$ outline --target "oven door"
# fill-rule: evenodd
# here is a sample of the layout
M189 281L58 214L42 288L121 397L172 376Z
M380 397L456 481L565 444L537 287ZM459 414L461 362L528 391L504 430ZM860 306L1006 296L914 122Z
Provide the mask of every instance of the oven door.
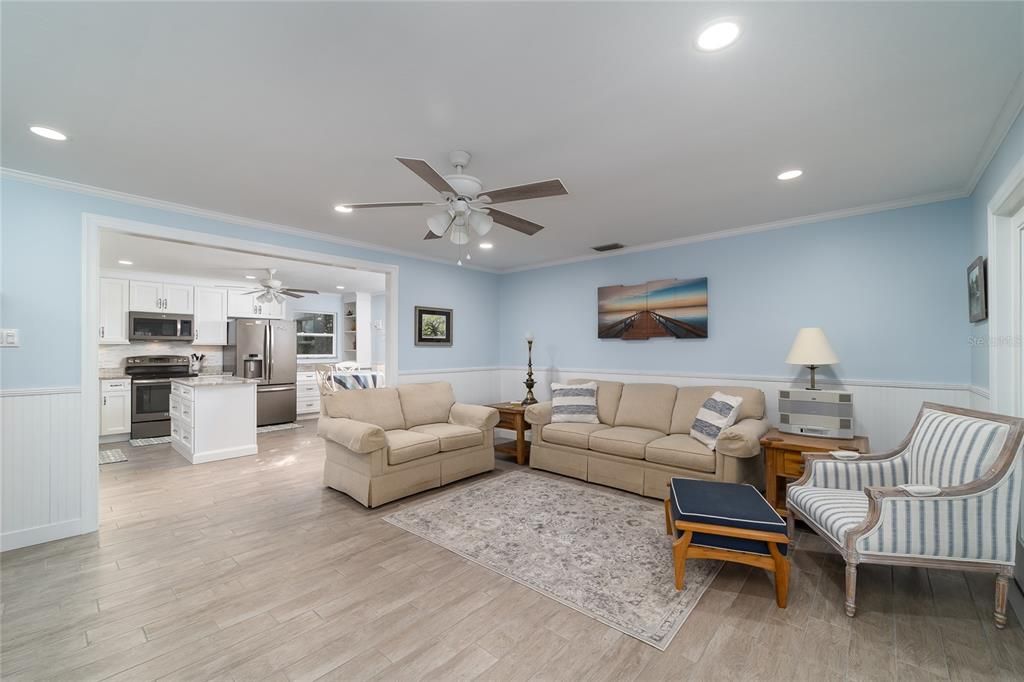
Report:
M132 423L169 420L169 407L171 391L171 379L143 379L132 381Z

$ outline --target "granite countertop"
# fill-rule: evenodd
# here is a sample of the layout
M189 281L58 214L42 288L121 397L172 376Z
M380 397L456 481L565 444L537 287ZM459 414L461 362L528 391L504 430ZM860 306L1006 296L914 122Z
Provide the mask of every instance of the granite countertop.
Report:
M243 378L230 375L203 375L195 377L173 378L171 382L193 387L212 386L219 386L245 384L258 384L260 380Z
M112 380L127 379L129 378L122 369L101 369L99 372L99 378L101 381L106 380Z

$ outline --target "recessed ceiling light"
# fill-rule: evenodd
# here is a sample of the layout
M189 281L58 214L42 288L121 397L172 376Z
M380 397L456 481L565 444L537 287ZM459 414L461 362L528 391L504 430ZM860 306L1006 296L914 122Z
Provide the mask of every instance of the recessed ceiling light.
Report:
M50 140L59 141L63 141L67 140L67 136L59 131L49 128L41 126L30 126L30 131L35 134Z
M128 266L133 265L133 262L129 260L118 260L119 264Z
M493 248L493 244L489 242L482 242L479 244L479 248L483 249L488 250Z
M336 288L337 289L341 290L345 289L345 286L339 285L337 285Z
M251 280L255 280L256 278L256 276L250 275L245 275L245 278Z
M705 28L699 35L697 41L697 46L700 50L709 52L720 50L732 44L739 36L740 32L740 28L738 24L732 21L718 21Z
M339 204L334 207L334 210L340 213L345 213L343 214L351 213L353 209L352 208L342 204Z
M784 181L794 179L800 177L803 173L803 171L799 169L791 169L793 170L788 170L781 173L776 178Z

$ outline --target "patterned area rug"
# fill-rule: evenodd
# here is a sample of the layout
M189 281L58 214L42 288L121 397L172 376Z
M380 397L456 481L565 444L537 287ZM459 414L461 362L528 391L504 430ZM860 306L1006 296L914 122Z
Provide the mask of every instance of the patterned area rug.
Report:
M664 651L721 568L721 562L694 560L687 563L685 590L674 590L670 535L665 534L664 505L650 499L616 494L595 486L574 484L525 471L516 471L392 513L384 520L510 578L652 646Z
M120 449L114 449L100 450L98 454L98 460L100 465L127 461L127 455Z
M129 440L130 445L137 447L153 445L166 444L171 442L171 436L163 436L165 437L142 438Z

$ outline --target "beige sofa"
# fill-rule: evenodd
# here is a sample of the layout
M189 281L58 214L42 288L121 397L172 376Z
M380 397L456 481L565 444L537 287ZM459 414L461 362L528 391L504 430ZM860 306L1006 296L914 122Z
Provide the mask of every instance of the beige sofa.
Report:
M367 507L375 507L390 501L494 469L493 430L499 415L494 408L456 403L451 386L444 382L402 385L398 387L330 392L322 396L318 432L325 442L324 484L349 495Z
M628 384L598 381L597 401L599 424L551 423L551 402L538 403L527 408L525 418L532 426L531 467L549 471L663 500L669 479L674 476L754 484L760 489L764 482L759 440L768 430L763 393L758 389L738 387L680 387L664 384ZM690 427L701 405L716 390L743 398L736 424L722 431L714 452L689 435ZM587 380L574 380L569 383L582 383Z

